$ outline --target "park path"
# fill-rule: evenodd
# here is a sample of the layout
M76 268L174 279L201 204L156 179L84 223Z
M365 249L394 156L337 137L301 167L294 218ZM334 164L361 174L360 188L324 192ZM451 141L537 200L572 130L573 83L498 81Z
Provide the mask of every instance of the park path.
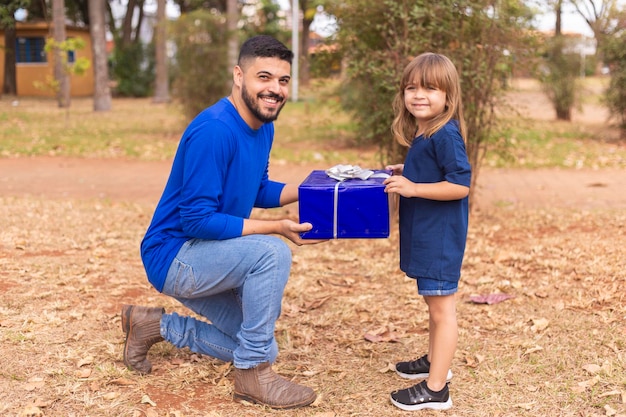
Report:
M91 159L55 157L18 158L0 159L0 196L27 196L56 199L72 198L79 199L105 199L113 201L126 201L152 205L156 204L167 178L170 166L170 161L140 161L117 159ZM626 207L626 169L548 169L528 170L483 168L478 179L475 204L482 209L497 205L502 205L534 208L555 207L598 208L606 207L615 208ZM324 169L323 165L298 165L284 164L271 167L270 175L276 180L298 182L304 179L312 169Z

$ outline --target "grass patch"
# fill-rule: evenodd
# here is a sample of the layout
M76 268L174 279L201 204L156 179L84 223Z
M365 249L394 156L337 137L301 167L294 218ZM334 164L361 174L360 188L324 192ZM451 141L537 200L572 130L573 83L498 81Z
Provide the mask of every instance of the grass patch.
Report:
M16 101L5 97L0 103L0 156L7 157L43 155L94 158L127 158L143 160L164 160L171 159L187 122L177 104L153 104L151 99L114 99L111 112L93 112L91 99L74 99L69 110L58 108L55 100L27 98ZM615 129L595 124L561 122L504 114L501 119L502 133L486 155L485 166L519 168L544 168L548 167L581 168L626 167L626 146L615 137ZM339 80L312 80L311 85L301 88L299 101L287 103L275 124L276 132L273 158L283 162L302 163L319 162L325 164L350 163L376 167L380 165L376 146L358 146L356 120L342 109L336 92ZM537 100L547 100L535 81L516 81L513 89L508 95L513 109L520 103L537 105ZM600 103L604 80L590 78L584 80L585 102Z
M497 141L487 153L485 161L486 166L501 168L505 167L514 168L613 168L626 166L626 147L622 142L614 140L612 136L605 130L590 126L558 121L542 121L518 119L516 120L504 120L500 123L506 126Z
M5 157L45 155L54 156L95 157L124 157L148 160L159 160L169 158L173 155L180 135L186 123L176 106L151 104L150 99L114 99L111 112L93 112L91 99L74 99L69 110L57 108L54 100L25 98L16 101L0 100L0 118L3 122L0 128L0 155Z

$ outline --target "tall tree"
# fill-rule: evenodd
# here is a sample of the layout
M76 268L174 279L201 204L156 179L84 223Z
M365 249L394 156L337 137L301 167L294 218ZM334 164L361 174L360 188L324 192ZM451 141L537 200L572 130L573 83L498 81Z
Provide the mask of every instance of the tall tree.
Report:
M65 5L64 0L52 0L53 31L54 47L54 78L57 84L57 99L59 107L70 107L70 84L69 75L65 69L65 61L64 50L60 47L66 41L65 12Z
M166 0L157 0L157 21L155 29L155 86L153 102L158 103L163 103L169 101L168 67L167 58L167 21L165 9L166 9Z
M135 14L135 10L141 0L128 0L126 13L123 20L121 28L121 35L120 39L121 41L121 45L126 46L130 44L133 39L133 19ZM138 22L138 26L140 26L142 22Z
M203 9L208 10L215 9L221 12L225 12L227 9L227 0L173 0L180 7L181 14L185 14L195 10Z
M238 9L237 0L227 0L226 8L227 26L229 39L228 44L228 63L231 68L237 63L239 44L237 33L237 29L239 16Z
M562 24L563 0L556 0L555 7L555 37L558 37L562 35Z
M350 2L340 1L328 11L337 18L339 29L337 38L346 62L346 74L342 86L342 103L353 115L358 128L358 137L361 142L370 141L381 146L381 164L401 161L406 151L399 148L390 133L390 124L393 119L391 104L404 68L411 58L425 51L436 51L447 55L457 66L461 79L465 118L468 130L467 148L472 168L472 183L476 183L482 158L489 144L501 135L492 135L496 125L495 107L503 87L500 81L504 73L510 73L511 55L521 65L526 62L533 51L528 41L530 20L528 10L519 0L441 0L437 2L426 0L351 0Z
M113 55L111 60L112 64L111 69L112 77L116 82L115 93L120 96L139 97L153 96L154 92L155 64L155 57L154 44L144 44L139 35L143 22L143 6L146 0L129 0L126 6L126 12L119 28L113 17L111 9L109 7L109 28L113 36L115 44Z
M556 0L551 4L555 14L555 27L554 36L550 39L546 39L546 54L545 58L546 70L540 74L539 78L542 84L544 90L551 102L555 111L557 119L567 121L571 120L572 114L572 110L576 103L576 93L578 88L577 81L578 69L580 66L578 60L578 55L566 54L567 40L562 33L562 19L564 0Z
M597 50L598 62L602 64L603 58L603 52L605 49L605 44L609 41L615 31L618 20L616 17L619 13L618 4L620 0L569 0L576 10L579 15L584 19L589 27L592 31L597 45Z
M4 29L4 76L2 92L3 94L17 95L16 62L16 53L15 49L16 41L16 37L15 24L16 26L15 12L19 9L27 7L30 0L8 0L8 2L0 6L0 29Z
M621 23L618 23L615 33L604 46L605 48L604 54L607 63L611 69L611 79L608 87L605 93L611 115L617 119L620 125L622 138L626 140L626 52L624 46L626 43L626 10L622 11Z
M585 19L595 33L600 60L610 68L610 81L605 93L605 101L612 117L617 119L621 132L622 138L626 138L626 17L626 5L622 2L620 6L610 0L602 3L611 3L611 6L600 7L600 10L607 10L607 12L598 12L595 4L590 0L586 1L580 0L584 4L591 3L589 10L594 10L593 15L597 17L592 27L591 19ZM582 15L582 7L577 8Z
M300 38L300 43L299 80L301 84L305 86L309 84L310 76L309 53L308 53L310 33L310 27L313 21L316 12L317 2L309 0L299 0L300 9L302 12L302 30Z
M300 66L300 82L304 85L308 85L310 80L310 56L309 52L310 36L310 28L317 14L319 9L324 7L329 2L326 0L298 0L302 14L302 32L300 40L300 51L301 55Z
M94 98L93 105L94 111L109 111L111 108L111 93L109 85L108 63L106 47L105 6L105 0L89 0L89 10L90 32L92 39L93 65L94 75Z

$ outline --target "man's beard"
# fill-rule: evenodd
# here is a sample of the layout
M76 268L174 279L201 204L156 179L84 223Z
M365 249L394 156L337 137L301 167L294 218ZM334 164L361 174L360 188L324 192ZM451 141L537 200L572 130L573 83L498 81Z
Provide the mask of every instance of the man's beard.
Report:
M242 94L243 100L246 105L255 118L256 118L263 123L269 123L276 120L285 103L284 101L284 97L271 93L257 96L256 100L251 94L249 94L244 84L242 87ZM283 103L276 109L275 113L263 113L261 108L258 103L259 97L268 97L273 98Z

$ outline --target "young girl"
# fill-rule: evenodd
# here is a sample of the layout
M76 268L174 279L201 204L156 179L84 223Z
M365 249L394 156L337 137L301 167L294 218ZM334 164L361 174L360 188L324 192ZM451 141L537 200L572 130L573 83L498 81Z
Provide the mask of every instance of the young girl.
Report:
M386 192L400 194L399 226L400 230L400 268L409 277L417 280L418 294L423 296L428 308L429 318L429 341L428 352L416 360L396 363L396 371L403 378L424 380L414 386L391 393L391 403L404 410L436 409L445 410L452 406L447 383L452 376L450 369L456 348L458 335L454 294L457 290L466 241L468 224L468 197L471 178L471 170L464 143L466 130L463 118L459 77L454 65L446 56L432 53L425 53L412 60L404 70L400 87L393 104L395 116L392 126L394 137L402 144L410 147L404 164L387 166L395 174L386 180Z

